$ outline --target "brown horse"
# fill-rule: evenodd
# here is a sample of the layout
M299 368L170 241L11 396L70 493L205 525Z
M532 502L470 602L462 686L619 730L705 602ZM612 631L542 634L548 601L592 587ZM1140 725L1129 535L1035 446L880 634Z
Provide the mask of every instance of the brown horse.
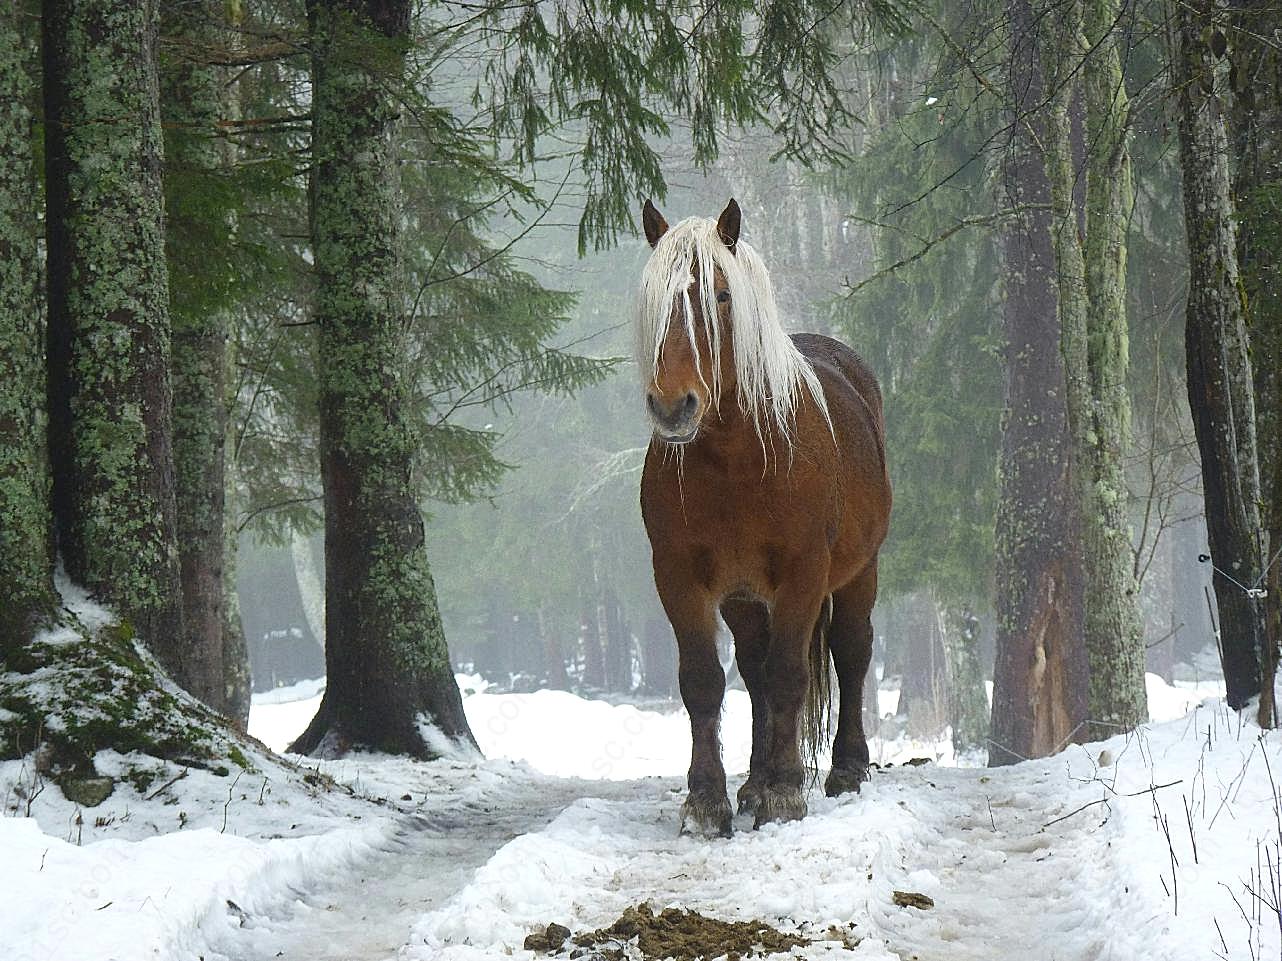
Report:
M652 549L656 586L678 642L680 690L692 724L692 754L681 831L729 835L732 819L718 731L725 679L716 646L718 608L734 636L737 663L752 700L753 732L749 777L738 793L739 812L755 813L755 825L805 816L801 746L803 705L808 746L814 747L827 697L827 659L830 650L841 695L827 794L855 791L867 776L869 757L862 722L862 689L871 654L878 551L887 531L892 496L885 465L881 395L874 375L849 347L814 333L787 336L779 322L768 274L755 250L739 239L741 211L732 199L717 221L692 217L670 228L650 201L643 209L644 232L654 250L642 274L638 314L638 354L653 431L641 482L641 506Z

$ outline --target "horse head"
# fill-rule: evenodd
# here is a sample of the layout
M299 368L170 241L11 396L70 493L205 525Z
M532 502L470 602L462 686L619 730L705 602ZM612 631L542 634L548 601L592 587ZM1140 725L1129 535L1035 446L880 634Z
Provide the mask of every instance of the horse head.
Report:
M647 199L642 216L645 235L654 251L652 284L660 288L663 305L656 308L667 313L644 327L640 356L652 355L646 386L647 409L655 434L670 445L693 442L708 411L718 407L723 391L734 393L736 376L731 338L731 290L725 270L697 243L689 243L688 231L664 244L670 228L659 210ZM717 239L732 256L735 252L741 224L741 211L732 198L715 223ZM651 303L641 309L655 309Z

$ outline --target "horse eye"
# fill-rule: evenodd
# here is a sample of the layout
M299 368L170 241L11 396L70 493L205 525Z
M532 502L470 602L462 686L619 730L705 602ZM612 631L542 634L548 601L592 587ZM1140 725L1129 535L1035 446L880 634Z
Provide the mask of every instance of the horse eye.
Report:
M728 290L723 290L718 293L717 298L718 303L727 303L730 299L730 294Z

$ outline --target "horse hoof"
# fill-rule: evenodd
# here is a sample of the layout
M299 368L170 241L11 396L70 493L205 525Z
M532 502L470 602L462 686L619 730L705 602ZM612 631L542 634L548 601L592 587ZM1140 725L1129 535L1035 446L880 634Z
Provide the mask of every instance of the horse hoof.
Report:
M699 798L692 795L682 805L679 834L706 837L730 837L732 833L732 813L728 798L723 794L720 798L712 797Z
M739 815L754 814L759 808L764 790L763 785L750 779L740 787L737 796L737 810Z
M869 778L868 768L862 765L852 767L833 768L825 781L825 792L828 797L835 797L847 793L859 793L860 785Z
M761 793L755 816L754 829L758 829L764 824L772 822L783 822L803 819L807 812L807 806L800 789L791 787L766 787Z

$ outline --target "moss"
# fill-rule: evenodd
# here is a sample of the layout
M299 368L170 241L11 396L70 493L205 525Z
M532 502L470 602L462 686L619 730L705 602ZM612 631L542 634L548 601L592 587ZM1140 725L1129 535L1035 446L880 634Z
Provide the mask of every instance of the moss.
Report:
M14 715L0 730L0 758L20 758L38 749L51 775L94 776L93 757L107 748L125 754L136 753L193 767L227 769L228 758L244 769L249 767L246 755L234 742L218 716L191 699L167 688L155 660L138 644L128 623L110 624L93 633L72 622L59 631L27 644L0 680L0 707ZM137 766L127 777L143 790L156 773Z
M227 754L228 759L243 770L250 771L254 770L254 767L243 752L238 747L232 746L229 750Z

